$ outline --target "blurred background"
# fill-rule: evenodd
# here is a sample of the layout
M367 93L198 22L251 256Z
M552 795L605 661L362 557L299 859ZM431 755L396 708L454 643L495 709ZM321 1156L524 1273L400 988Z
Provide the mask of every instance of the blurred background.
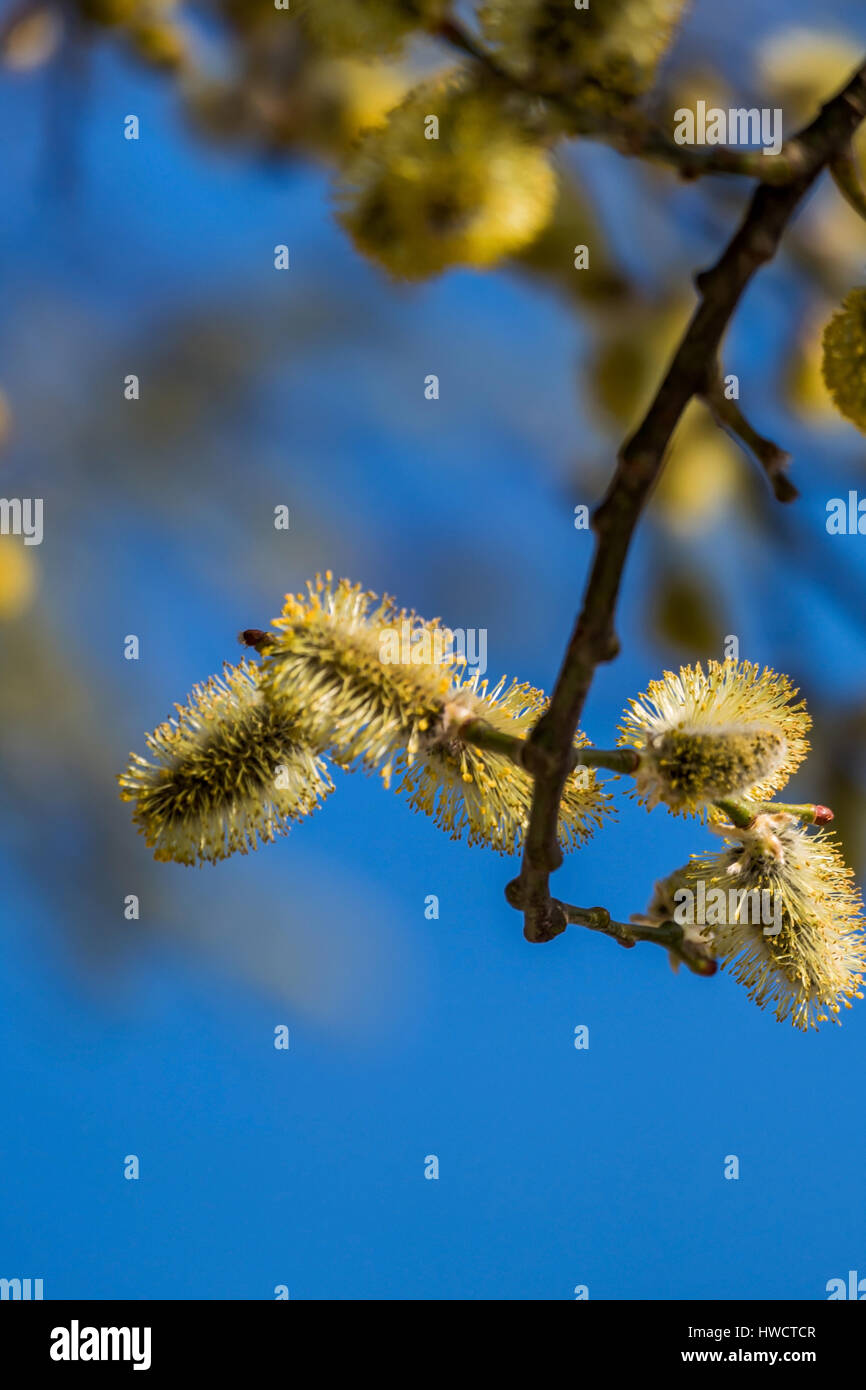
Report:
M491 274L457 271L418 287L396 284L359 257L332 219L332 171L363 123L380 119L417 74L455 61L431 40L384 66L339 65L299 44L272 6L228 0L166 16L171 39L136 41L73 5L3 6L0 374L3 496L44 498L44 543L0 536L0 730L3 910L0 1277L43 1277L45 1298L235 1298L403 1299L569 1299L584 1284L592 1298L813 1298L866 1261L862 1184L866 1129L859 1093L866 1039L866 1003L808 1037L760 1012L731 979L672 974L664 951L631 950L576 927L546 946L528 946L502 892L518 864L450 841L372 778L346 775L318 815L260 853L198 870L154 863L117 796L116 773L191 687L239 656L238 629L268 626L287 592L328 567L454 627L487 629L489 670L551 689L583 587L591 543L573 511L600 498L619 443L649 400L693 305L692 274L715 259L739 219L750 189L738 179L691 183L586 141L559 148L560 208L536 246ZM832 411L818 373L821 328L845 291L864 279L866 229L825 180L740 309L724 349L751 423L792 452L800 501L781 508L755 465L692 406L630 558L620 614L621 658L598 671L583 724L595 744L610 745L624 703L667 667L723 654L730 634L745 657L791 674L815 718L814 749L789 798L830 803L849 863L866 868L864 540L826 534L827 501L866 487L864 440ZM822 5L697 1L661 74L660 110L694 101L784 107L787 134L839 86L866 47L866 16L857 0ZM698 825L638 809L618 785L619 819L556 875L556 893L624 919L647 903L655 880L714 842ZM572 269L574 243L591 246L590 271ZM274 270L274 245L290 246L291 271ZM122 138L127 114L140 117L140 140ZM440 400L424 399L427 374L440 375ZM140 377L140 400L123 399L129 373ZM740 1180L724 1180L726 1156L739 1156ZM290 1028L290 1050L274 1050L276 1026ZM279 504L291 508L288 532L272 525ZM437 1155L440 1180L424 1180L425 1157ZM126 895L139 896L140 919L124 918ZM576 1026L589 1026L589 1050L574 1049ZM426 895L439 896L439 920L425 919ZM139 637L139 660L124 659L126 636ZM130 1154L140 1159L139 1181L122 1176Z

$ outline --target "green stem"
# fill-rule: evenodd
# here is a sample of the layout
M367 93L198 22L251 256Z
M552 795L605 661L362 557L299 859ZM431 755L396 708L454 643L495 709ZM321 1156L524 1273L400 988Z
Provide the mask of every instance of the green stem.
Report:
M462 741L480 749L498 754L505 757L519 767L526 767L523 759L527 745L525 740L501 731L480 718L472 718L461 724L456 732L456 736Z
M501 731L480 718L473 718L461 724L456 731L456 736L464 742L478 748L498 754L507 758L517 766L528 771L533 771L533 755L535 751L530 741ZM639 761L637 752L632 748L599 749L592 747L575 747L572 754L572 772L579 768L602 768L617 773L627 775L635 771Z
M624 775L631 775L636 771L639 763L639 755L635 749L627 747L611 749L599 749L592 747L578 747L575 751L577 761L576 765L591 768L602 768Z
M714 803L729 818L734 826L745 829L749 827L757 815L785 813L809 824L823 825L834 819L833 812L828 807L818 804L795 804L770 801L749 803L733 798L718 799Z
M736 800L735 799L719 799L714 802L715 806L722 811L736 828L748 828L757 813L757 809Z

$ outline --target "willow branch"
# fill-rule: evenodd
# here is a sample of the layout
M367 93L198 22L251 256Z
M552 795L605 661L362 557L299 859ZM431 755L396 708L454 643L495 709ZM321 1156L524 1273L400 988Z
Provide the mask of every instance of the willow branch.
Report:
M623 923L614 919L604 907L582 908L553 898L552 904L558 915L557 935L564 931L568 925L577 925L605 934L625 948L632 948L641 941L662 946L694 973L706 977L713 975L718 968L709 946L705 946L689 937L681 925L669 920L652 926L635 922ZM515 880L505 892L510 901L513 895Z
M628 949L641 941L663 946L694 973L706 977L716 973L717 964L708 946L704 946L687 936L682 926L672 921L668 921L652 926L633 923L626 924L613 920L605 908L581 909L565 903L558 903L568 924L576 924L606 934Z
M524 910L524 935L532 942L549 940L562 929L562 910L549 895L549 876L563 861L556 837L559 805L569 769L573 739L598 664L614 659L619 649L613 621L632 535L660 471L670 439L689 401L708 387L724 333L747 286L759 269L774 257L786 227L823 169L847 146L866 113L866 63L839 94L824 106L816 119L796 137L803 170L788 183L777 186L764 182L755 190L743 222L715 266L695 278L700 301L645 419L623 447L608 491L593 517L595 548L582 606L571 635L549 706L532 733L525 763L536 779L520 877L510 886L509 900Z

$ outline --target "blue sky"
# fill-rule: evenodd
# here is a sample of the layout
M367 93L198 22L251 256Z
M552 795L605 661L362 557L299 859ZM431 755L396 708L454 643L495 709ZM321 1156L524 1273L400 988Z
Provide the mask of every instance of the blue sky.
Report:
M575 398L586 329L556 298L511 274L455 273L421 289L396 290L358 259L330 220L327 178L311 166L278 169L202 147L184 128L165 85L101 52L81 106L68 97L53 135L45 132L45 78L0 81L0 121L17 136L5 142L0 380L16 416L4 488L45 497L46 531L32 628L0 630L7 685L37 693L4 706L23 721L5 732L6 755L28 795L4 809L0 1110L0 1275L44 1278L46 1298L271 1298L282 1283L296 1299L569 1299L580 1284L595 1298L823 1298L827 1280L866 1267L862 1183L866 1127L861 1099L866 1007L805 1038L756 1009L732 979L673 975L663 951L629 950L576 927L547 946L528 946L502 892L517 865L451 841L371 779L347 775L318 816L259 854L200 871L154 865L117 799L114 773L194 684L237 656L237 629L268 624L286 592L326 567L456 626L488 629L490 667L550 689L577 604L590 544L572 525L573 505L594 500L610 460ZM728 519L703 558L734 615L743 655L788 671L816 702L860 705L866 672L861 638L840 606ZM696 825L640 810L618 790L619 821L561 869L555 891L624 919L647 901L654 881L711 841ZM858 539L825 537L825 500L856 485L863 452L851 430L825 441L789 423L768 393L764 426L784 421L803 493L797 521L829 566L842 552L854 598L863 575ZM631 556L620 623L624 655L597 674L583 724L595 743L611 743L622 706L673 660L647 631L643 598L655 552L646 532ZM741 370L759 383L785 328L791 273L780 266L749 294L730 341ZM588 158L618 239L629 240L624 164ZM691 269L723 244L678 190ZM131 370L142 373L141 413L124 412L117 383ZM824 800L819 756L797 778L797 796ZM726 25L701 5L695 41L722 42ZM60 128L75 177L63 192L52 152ZM132 147L118 133L127 110L141 112L143 139ZM292 507L292 531L275 536L269 516L280 501ZM292 272L274 279L272 247L291 243ZM124 634L141 636L141 661L122 660ZM123 920L124 894L141 895L141 921ZM442 375L440 402L422 398L428 371ZM127 1154L140 1157L140 1180L123 1179ZM278 1024L291 1029L288 1053L272 1046ZM724 1180L726 1156L739 1157L740 1179ZM574 1049L576 1026L589 1026L590 1048ZM423 1178L429 1154L439 1157L439 1181ZM429 893L440 897L439 920L423 915Z

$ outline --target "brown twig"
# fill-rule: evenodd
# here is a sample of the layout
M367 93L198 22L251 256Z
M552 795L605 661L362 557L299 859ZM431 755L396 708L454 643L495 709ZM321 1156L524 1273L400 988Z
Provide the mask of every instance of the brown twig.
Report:
M759 462L778 501L789 504L800 496L799 491L789 478L786 471L791 460L790 454L755 430L743 413L737 401L726 395L720 371L716 370L708 386L702 393L702 397L720 428L740 442L748 452Z
M824 106L816 119L794 138L803 169L787 184L759 184L743 221L715 266L695 278L700 300L685 334L644 420L622 449L609 489L594 515L595 549L583 603L570 639L549 706L532 733L526 763L536 779L520 877L508 886L508 900L524 912L524 935L533 942L550 940L567 925L567 910L549 895L549 876L563 861L556 837L559 804L568 770L573 739L597 665L613 659L618 651L614 616L629 545L643 508L660 473L668 444L688 402L709 387L725 330L750 279L774 256L786 227L822 170L847 146L866 113L866 67L864 63L841 92Z
M604 907L582 908L552 898L551 904L557 911L559 919L556 935L564 931L568 925L579 925L605 934L625 948L631 948L641 941L665 947L678 962L684 963L692 973L706 977L714 975L718 967L710 946L690 937L678 923L669 920L650 925L645 922L622 923L614 919ZM515 901L517 880L513 880L505 894L514 907L520 903Z

